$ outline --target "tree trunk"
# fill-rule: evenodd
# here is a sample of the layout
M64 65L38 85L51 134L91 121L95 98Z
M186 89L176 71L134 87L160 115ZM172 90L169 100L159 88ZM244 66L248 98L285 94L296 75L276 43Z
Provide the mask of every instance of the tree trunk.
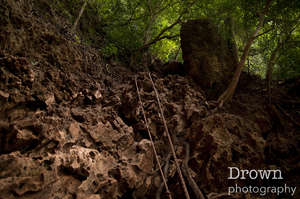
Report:
M149 22L147 26L144 34L143 45L145 45L151 41L152 35L152 28L155 21L155 16L152 16L152 12L150 9L150 17ZM142 52L142 60L144 67L147 67L150 63L149 59L150 55L149 53L149 49L144 49Z
M225 21L226 30L226 34L227 36L226 40L228 44L228 46L231 50L233 54L235 60L236 66L239 60L238 55L238 50L235 39L234 28L234 22L232 16L229 16Z
M219 107L222 107L224 103L226 103L231 100L234 94L236 88L238 84L241 73L244 65L249 53L250 48L252 44L260 30L263 25L264 18L267 11L269 7L272 0L267 0L264 11L260 14L259 21L259 23L255 31L251 36L247 42L245 47L244 48L243 53L239 61L232 80L228 87L227 88L221 95L218 99Z
M71 30L73 33L74 33L78 23L82 15L87 4L88 0L85 0L83 6L82 6L80 11L75 21Z
M276 47L273 51L272 51L270 59L267 66L266 79L267 92L268 92L269 103L271 103L271 95L272 79L272 75L274 66L276 62L277 53L279 50L281 45L279 40Z
M179 55L181 48L181 47L180 45L177 51L176 52L174 60L175 58L175 61L178 61Z
M285 33L286 34L284 39L278 39L278 41L276 45L276 48L272 51L269 62L268 61L266 76L266 85L269 99L269 103L271 103L271 99L272 81L272 75L274 67L275 64L277 60L275 59L278 59L277 54L278 56L278 51L282 48L283 44L289 40L294 30L298 27L299 23L300 22L297 22L294 27L291 28L289 32ZM299 16L297 21L299 20L300 16ZM283 32L283 36L284 38L284 34Z
M152 29L156 19L157 15L154 14L154 11L156 11L152 9L155 9L152 7L151 0L148 0L147 3L149 15L149 20L144 33L143 44L143 46L150 42L152 38ZM147 68L150 63L149 58L150 57L149 53L149 49L144 49L142 52L142 65Z
M249 56L247 60L248 60L248 76L250 73L250 63Z

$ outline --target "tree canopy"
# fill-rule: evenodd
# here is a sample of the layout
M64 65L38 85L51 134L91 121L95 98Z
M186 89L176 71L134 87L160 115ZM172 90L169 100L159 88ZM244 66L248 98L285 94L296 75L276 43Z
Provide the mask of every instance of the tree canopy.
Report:
M130 59L134 58L136 63L144 62L153 57L166 61L176 60L183 61L181 57L180 40L179 31L183 22L193 19L208 18L219 28L220 33L226 40L231 39L236 51L236 61L243 61L242 69L261 76L269 81L273 79L282 79L299 77L300 71L300 2L296 0L287 1L283 0L163 0L68 0L55 0L54 6L60 7L69 18L71 23L75 22L82 7L87 3L82 19L77 27L82 30L91 38L95 36L100 37L100 40L88 39L86 41L99 46L103 55L131 63ZM244 50L249 47L247 54Z

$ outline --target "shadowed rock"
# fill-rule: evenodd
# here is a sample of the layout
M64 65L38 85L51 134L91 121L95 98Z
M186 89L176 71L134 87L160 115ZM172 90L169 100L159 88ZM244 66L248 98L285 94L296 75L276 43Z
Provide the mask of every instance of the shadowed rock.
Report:
M231 78L236 65L233 54L225 44L225 42L219 34L217 29L215 25L207 19L201 19L197 20L191 20L183 24L180 33L181 39L182 53L184 61L186 73L191 76L192 76L194 80L200 84L202 88L206 89L211 88L217 88L218 92L224 88L228 83Z

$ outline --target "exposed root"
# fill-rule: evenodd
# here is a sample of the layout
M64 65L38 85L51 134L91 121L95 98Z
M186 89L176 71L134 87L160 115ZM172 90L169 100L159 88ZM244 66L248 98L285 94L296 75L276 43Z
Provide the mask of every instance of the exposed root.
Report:
M185 143L186 147L186 152L185 159L184 159L182 167L183 173L187 180L190 186L195 194L197 199L206 199L206 198L200 189L197 184L192 177L189 171L188 162L190 158L190 147L188 143Z
M171 157L171 153L169 153L166 159L166 162L164 168L164 175L167 183L168 179L167 177L168 177L169 162ZM159 188L156 193L156 199L160 199L161 194L164 186L164 182L162 182Z

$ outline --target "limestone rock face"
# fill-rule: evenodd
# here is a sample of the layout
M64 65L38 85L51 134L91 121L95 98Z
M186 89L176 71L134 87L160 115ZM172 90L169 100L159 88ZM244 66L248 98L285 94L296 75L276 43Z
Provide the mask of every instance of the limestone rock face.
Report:
M182 53L184 61L186 73L194 78L194 80L200 84L202 88L206 89L209 88L216 88L223 89L224 86L226 86L231 78L236 65L233 54L229 49L226 44L226 43L218 33L217 27L211 22L207 19L201 19L197 20L190 20L183 24L180 32L181 40Z

